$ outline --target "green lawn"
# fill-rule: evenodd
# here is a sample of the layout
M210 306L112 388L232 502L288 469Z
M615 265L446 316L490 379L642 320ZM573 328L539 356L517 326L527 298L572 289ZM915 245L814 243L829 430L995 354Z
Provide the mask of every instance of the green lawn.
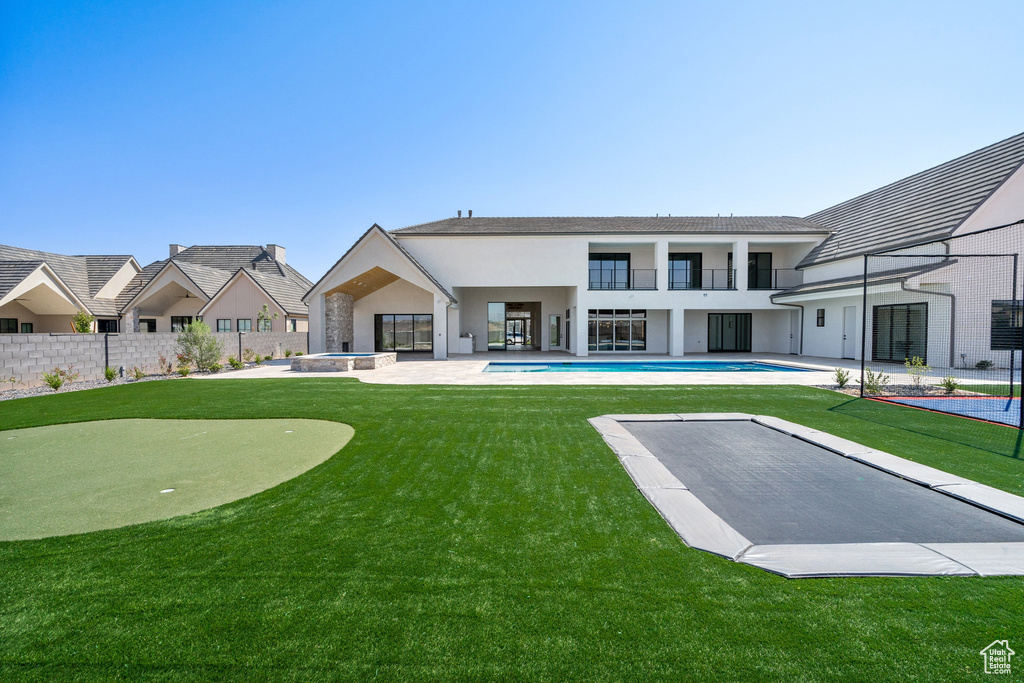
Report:
M769 414L815 427L1016 493L1023 493L1024 465L1018 431L801 387L434 387L362 385L347 379L154 382L0 403L0 423L6 429L107 418L318 418L348 423L356 434L339 454L295 479L244 500L184 517L84 535L0 544L0 680L439 680L889 680L954 681L985 678L978 652L995 639L1007 639L1019 652L1024 624L1024 579L939 578L788 580L685 547L641 495L585 418L605 413L731 411Z

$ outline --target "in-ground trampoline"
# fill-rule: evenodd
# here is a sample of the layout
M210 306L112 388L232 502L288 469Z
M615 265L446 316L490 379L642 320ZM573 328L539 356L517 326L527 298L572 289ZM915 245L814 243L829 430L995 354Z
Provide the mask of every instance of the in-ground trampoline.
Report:
M1024 575L1024 498L774 417L739 414L671 414L667 415L607 415L589 420L615 452L639 489L689 546L789 577L949 575Z

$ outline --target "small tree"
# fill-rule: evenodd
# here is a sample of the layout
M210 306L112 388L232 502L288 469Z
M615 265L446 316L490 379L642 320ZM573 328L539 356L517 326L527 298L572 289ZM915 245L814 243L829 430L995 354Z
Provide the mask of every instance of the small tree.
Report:
M261 310L257 313L257 331L262 332L271 331L272 324L271 321L278 319L279 315L278 312L270 313L268 304L264 303Z
M201 321L196 321L186 326L177 338L178 355L179 359L185 358L194 363L198 370L207 370L219 361L223 354L223 344L216 338L207 324Z
M94 316L83 310L78 310L71 319L72 326L77 333L81 333L83 334L92 332L92 324L95 320Z

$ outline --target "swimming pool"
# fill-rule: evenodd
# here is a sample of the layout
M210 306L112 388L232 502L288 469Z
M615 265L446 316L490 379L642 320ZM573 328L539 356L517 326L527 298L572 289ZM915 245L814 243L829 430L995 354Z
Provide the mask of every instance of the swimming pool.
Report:
M759 361L663 361L654 360L650 361L576 361L554 362L490 362L482 372L672 372L809 372L809 369L788 366Z

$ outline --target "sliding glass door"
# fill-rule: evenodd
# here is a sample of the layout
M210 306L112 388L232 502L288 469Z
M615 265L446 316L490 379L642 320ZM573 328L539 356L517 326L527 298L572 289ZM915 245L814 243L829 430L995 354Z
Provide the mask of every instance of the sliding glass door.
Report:
M726 352L730 351L747 352L751 351L751 327L752 313L708 313L708 352Z

